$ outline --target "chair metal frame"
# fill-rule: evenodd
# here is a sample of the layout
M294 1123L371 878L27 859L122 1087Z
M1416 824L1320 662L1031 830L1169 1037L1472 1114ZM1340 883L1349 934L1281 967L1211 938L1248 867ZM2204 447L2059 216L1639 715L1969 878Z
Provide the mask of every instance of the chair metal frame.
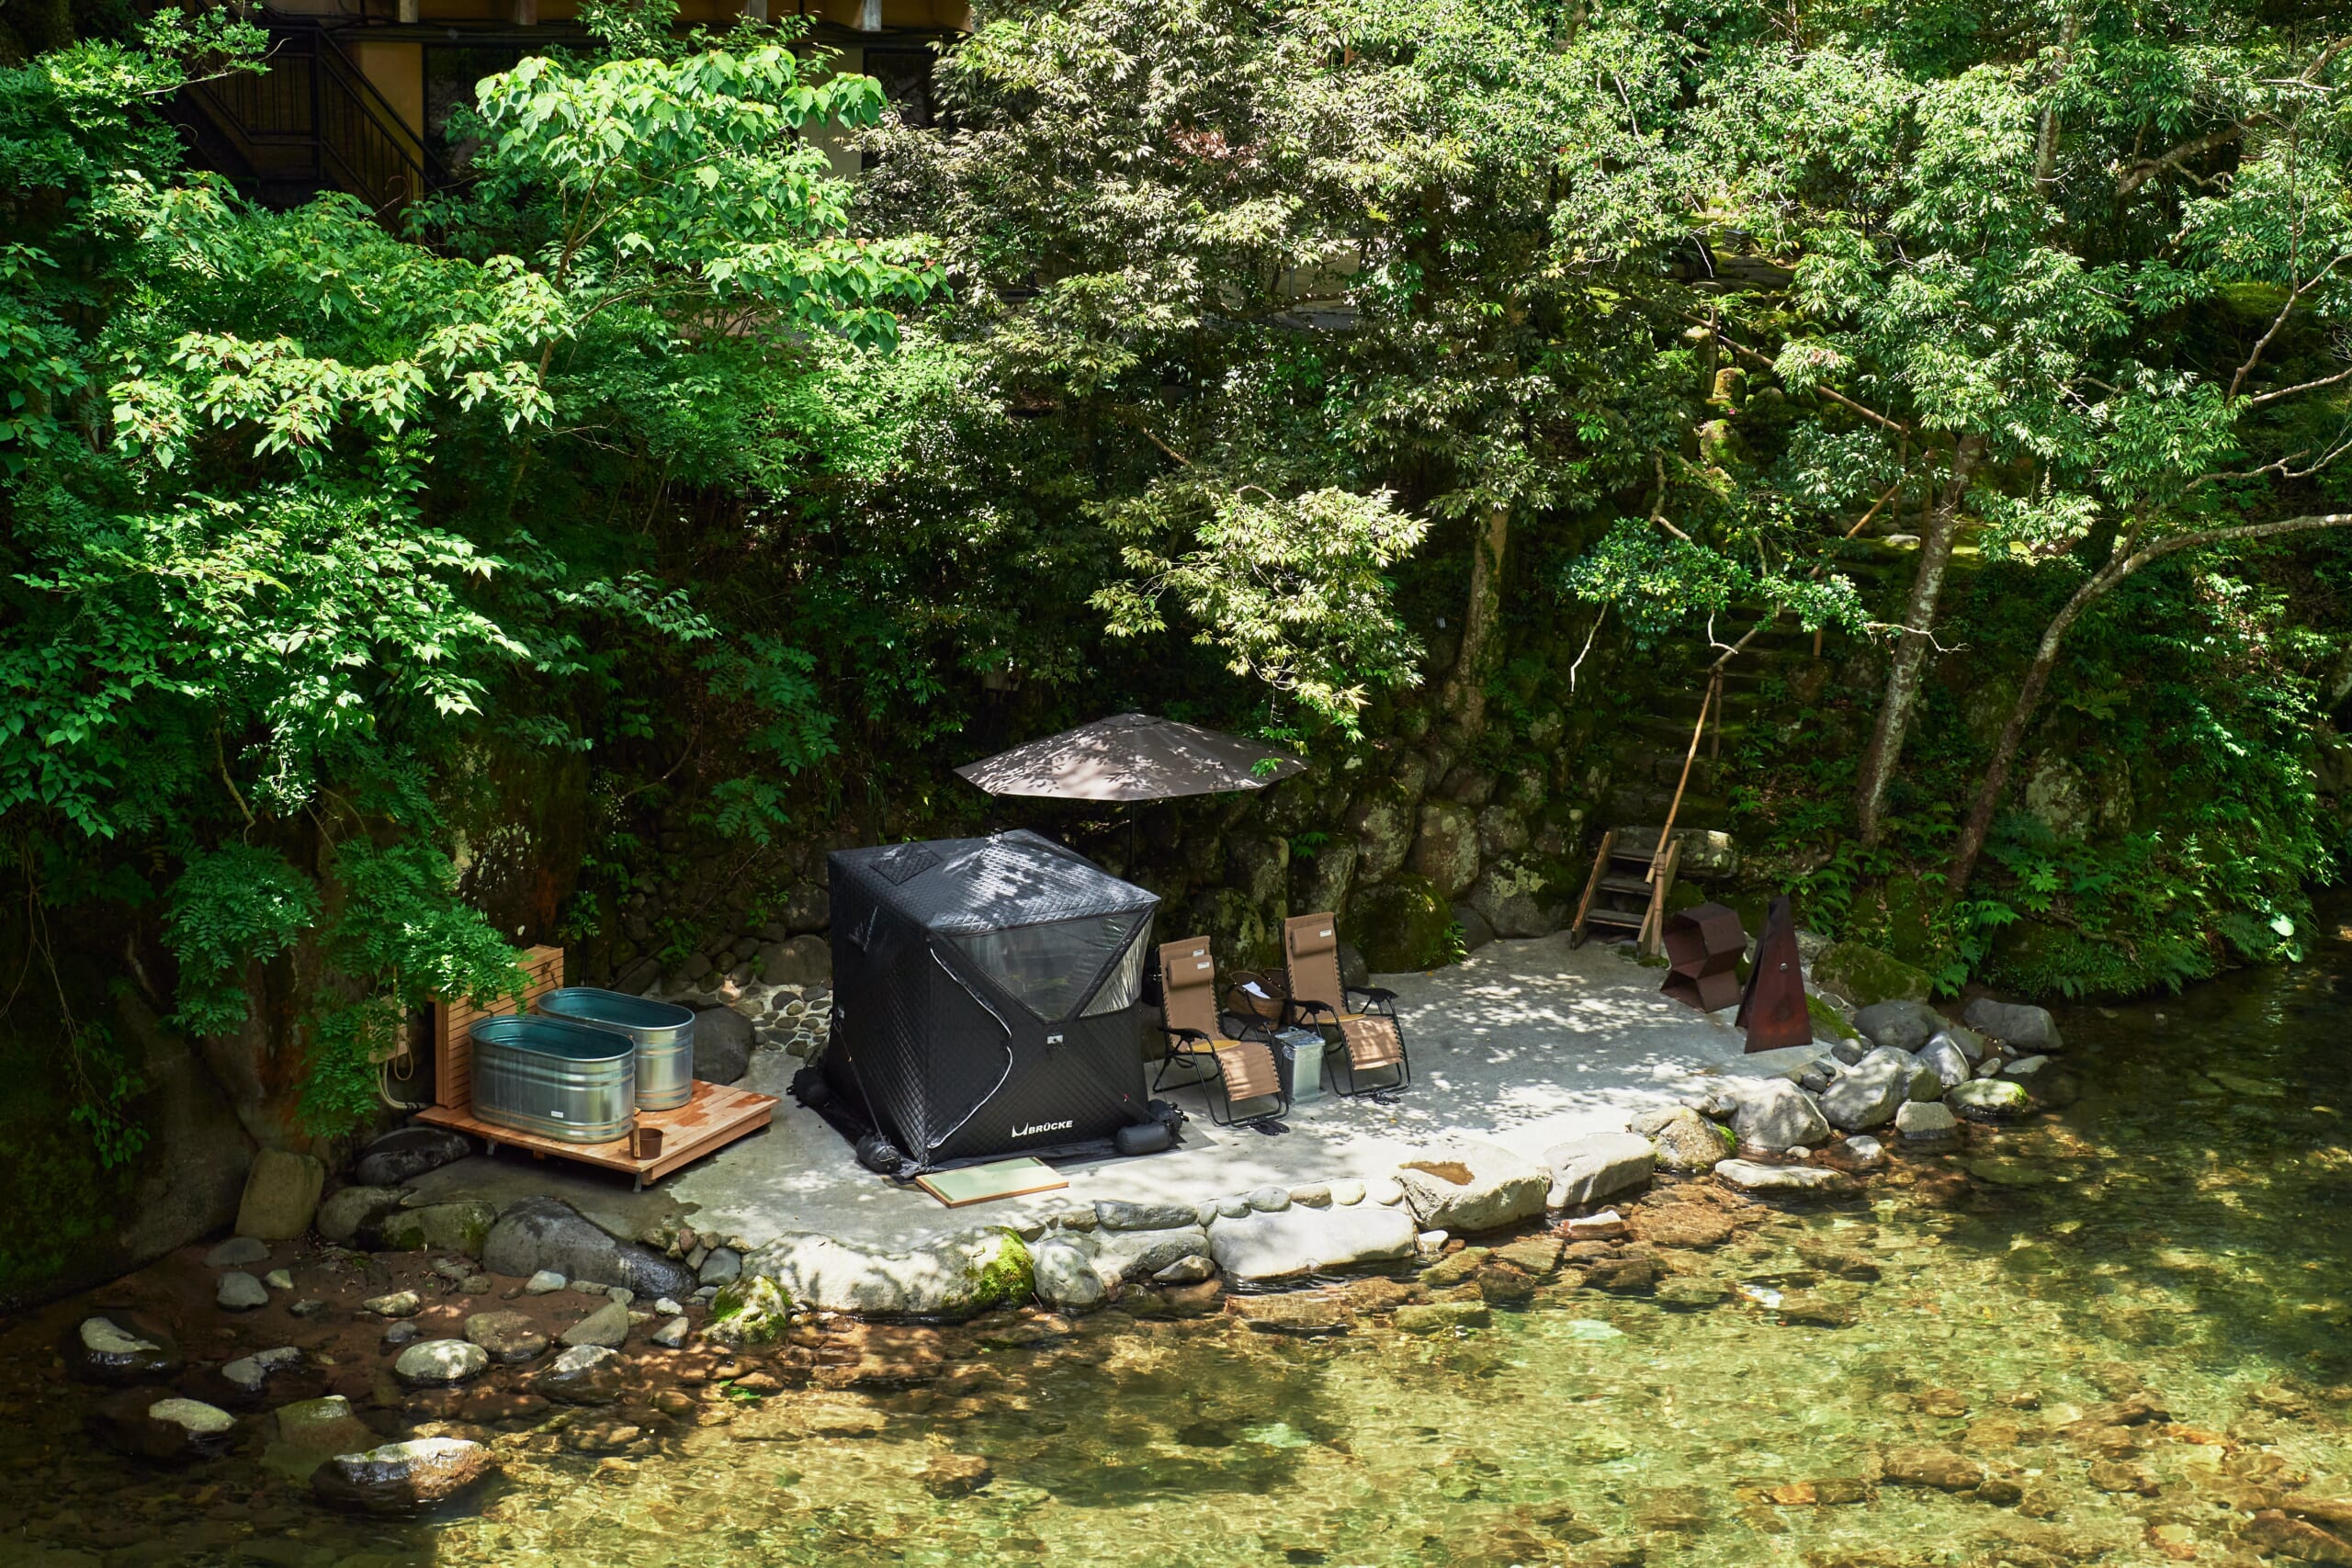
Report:
M1179 1024L1173 1021L1181 992L1205 991L1209 1015L1222 1031L1225 1020L1216 1010L1215 980L1209 939L1202 936L1160 946L1162 1028L1170 1046L1152 1082L1151 1093L1162 1092L1169 1073L1179 1062L1209 1070L1188 1081L1201 1087L1214 1123L1226 1127L1249 1127L1274 1122L1290 1113L1293 1097L1283 1082L1280 1062L1270 1039L1251 1039L1249 1024L1229 1035L1213 1034L1194 1024ZM1265 1053L1275 1088L1269 1093L1241 1096L1242 1100L1273 1099L1273 1109L1250 1115L1237 1115L1227 1058L1228 1053L1253 1048ZM1178 978L1204 970L1209 974L1205 980Z

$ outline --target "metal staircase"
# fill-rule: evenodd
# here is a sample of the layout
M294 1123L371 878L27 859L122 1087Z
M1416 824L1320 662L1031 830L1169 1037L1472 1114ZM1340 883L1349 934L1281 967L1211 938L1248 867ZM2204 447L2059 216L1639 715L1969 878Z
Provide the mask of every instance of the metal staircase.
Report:
M280 210L298 206L326 190L354 195L389 223L417 198L451 182L447 170L322 28L273 22L265 73L241 72L187 85L174 104L174 117L190 143L192 162L224 175L254 199Z

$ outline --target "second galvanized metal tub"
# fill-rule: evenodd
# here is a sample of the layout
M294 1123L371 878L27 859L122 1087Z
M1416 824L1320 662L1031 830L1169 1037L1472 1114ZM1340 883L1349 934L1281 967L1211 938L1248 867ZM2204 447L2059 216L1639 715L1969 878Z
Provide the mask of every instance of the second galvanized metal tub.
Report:
M609 990L589 987L566 987L545 994L536 1005L540 1013L623 1034L635 1043L637 1066L636 1107L641 1111L667 1111L684 1107L692 1097L694 1012L686 1008Z
M554 1018L502 1016L471 1023L473 1111L481 1121L579 1145L606 1143L626 1136L633 1127L636 1100L635 1046L624 1034Z

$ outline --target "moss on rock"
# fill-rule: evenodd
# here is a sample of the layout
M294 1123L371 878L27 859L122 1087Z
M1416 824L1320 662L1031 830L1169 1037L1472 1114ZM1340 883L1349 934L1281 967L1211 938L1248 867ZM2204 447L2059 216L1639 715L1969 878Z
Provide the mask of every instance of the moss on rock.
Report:
M1034 1260L1023 1240L1010 1229L998 1231L977 1249L971 1267L970 1311L977 1312L1024 1303L1035 1294Z
M1889 1000L1927 1001L1932 991L1932 979L1927 973L1876 948L1856 942L1840 942L1824 950L1813 964L1813 978L1817 985L1835 992L1860 1008Z
M1355 900L1354 935L1372 971L1396 973L1437 966L1452 961L1450 936L1453 924L1452 908L1434 883L1423 876L1407 873L1379 886L1360 891Z
M763 1275L745 1274L722 1288L712 1301L710 1314L702 1331L705 1337L722 1345L737 1348L772 1343L782 1337L789 1326L792 1301L775 1280Z

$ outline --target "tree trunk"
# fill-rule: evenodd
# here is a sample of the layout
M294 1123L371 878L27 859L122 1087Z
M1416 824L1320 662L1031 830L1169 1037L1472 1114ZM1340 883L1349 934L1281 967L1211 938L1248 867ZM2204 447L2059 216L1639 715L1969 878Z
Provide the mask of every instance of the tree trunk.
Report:
M2352 513L2306 515L2268 523L2200 531L2160 540L2128 556L2112 559L2075 592L2052 620L2038 646L2036 656L1980 784L1948 872L1948 888L1952 897L1964 897L2027 729L2037 708L2064 637L2086 608L2142 567L2180 550L2207 545L2352 525Z
M1924 675L1931 632L1955 537L1960 511L1985 444L1981 436L1964 435L1957 442L1947 480L1929 517L1919 562L1872 738L1863 757L1857 794L1859 835L1865 845L1874 845L1882 835L1884 792L1900 755L1909 718Z
M1442 711L1466 736L1483 729L1486 681L1500 616L1503 558L1508 546L1510 512L1507 504L1490 506L1475 536L1469 596L1460 646L1441 697Z

